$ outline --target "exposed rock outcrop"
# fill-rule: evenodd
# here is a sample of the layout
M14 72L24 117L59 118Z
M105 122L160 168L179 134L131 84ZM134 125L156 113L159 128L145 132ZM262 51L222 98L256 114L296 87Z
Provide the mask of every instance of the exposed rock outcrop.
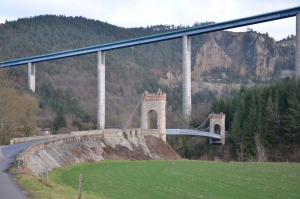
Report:
M203 46L199 49L199 51L196 56L195 64L194 69L192 73L192 77L198 80L201 76L201 72L211 70L212 68L221 67L229 68L232 64L232 60L231 59L216 42L214 39L212 39L206 42L205 42Z
M230 73L235 73L241 77L247 75L247 77L258 77L264 79L273 78L278 58L283 59L284 54L278 52L282 47L278 46L275 40L266 34L261 34L254 31L250 31L245 33L240 33L221 31L220 32L210 33L203 39L203 43L197 43L196 39L193 50L194 55L192 75L193 81L202 81L205 76L208 79L215 79L216 74L209 74L214 69L219 68L219 71L224 71L222 79L229 73L226 69L231 69ZM160 79L159 83L170 86L180 84L181 80L181 73L176 70L168 70L168 71L165 77ZM289 68L293 66L285 66Z

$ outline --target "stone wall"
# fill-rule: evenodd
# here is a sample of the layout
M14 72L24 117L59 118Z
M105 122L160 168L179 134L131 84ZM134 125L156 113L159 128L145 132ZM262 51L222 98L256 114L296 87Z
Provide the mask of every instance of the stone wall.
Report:
M50 135L40 136L26 137L16 138L12 138L10 141L10 145L19 143L24 142L32 141L37 140L42 140L53 139L62 138L70 136L69 134L58 134L56 135Z
M69 135L59 138L46 141L41 143L35 144L25 150L16 157L15 165L17 170L30 172L39 175L43 175L47 167L49 171L50 171L63 166L83 162L88 162L108 160L139 160L162 159L180 159L179 155L165 142L159 138L157 131L150 130L132 129L125 130L115 129L105 129L107 130L83 131L73 132Z

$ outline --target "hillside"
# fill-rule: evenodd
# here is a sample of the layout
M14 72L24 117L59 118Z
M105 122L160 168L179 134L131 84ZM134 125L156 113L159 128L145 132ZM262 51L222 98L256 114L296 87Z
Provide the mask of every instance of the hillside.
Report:
M248 84L267 83L281 76L282 72L291 75L294 65L294 45L278 45L275 40L266 34L261 34L251 30L244 33L237 33L225 31L200 35L192 37L192 83L193 103L197 110L203 110L199 103L211 103L215 97L221 98L230 94L239 88L240 84ZM179 38L175 40L106 52L106 126L120 128L124 125L139 99L139 95L145 90L155 93L159 86L167 94L168 110L180 112L182 91L181 84L181 60L182 42ZM46 15L10 21L0 25L0 61L2 61L100 44L160 33L184 27L162 25L142 28L123 28L99 21L92 20L81 17L72 17ZM56 111L62 106L67 113L88 121L92 121L96 114L96 100L97 96L96 81L96 72L97 62L95 53L78 57L38 63L36 75L37 96L40 100L40 108ZM15 83L27 88L27 65L10 69L15 78ZM136 115L132 124L133 128L139 126L139 116ZM61 103L53 103L60 99ZM206 108L203 114L210 109ZM202 25L200 22L194 25ZM200 116L197 120L201 120Z

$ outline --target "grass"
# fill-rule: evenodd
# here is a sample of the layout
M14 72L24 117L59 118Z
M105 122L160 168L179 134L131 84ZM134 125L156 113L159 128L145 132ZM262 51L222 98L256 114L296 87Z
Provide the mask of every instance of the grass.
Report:
M85 163L73 166L69 166L58 169L50 173L50 179L56 184L63 184L77 190L79 174L83 174L83 189L85 193L106 198L209 198L300 198L300 164L292 163L229 163L194 161L106 161L95 163Z
M14 173L14 177L21 186L22 187L26 189L26 192L30 193L30 195L37 199L77 199L78 197L78 190L76 190L68 186L59 184L59 183L48 182L43 178L31 174L25 173ZM96 199L103 198L101 197L86 193L84 193L82 199L88 198L89 199ZM11 172L15 172L13 170L13 168Z

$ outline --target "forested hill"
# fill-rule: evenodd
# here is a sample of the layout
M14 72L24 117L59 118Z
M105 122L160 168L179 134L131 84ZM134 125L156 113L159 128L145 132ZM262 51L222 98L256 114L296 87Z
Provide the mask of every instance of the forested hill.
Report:
M275 40L269 37L267 33L260 33L250 30L244 33L235 33L225 31L195 36L192 37L192 82L193 104L212 102L215 97L222 97L227 95L241 84L267 83L284 74L292 74L291 70L294 65L294 45L278 45ZM174 40L106 52L106 126L121 128L139 100L139 95L145 90L155 92L160 87L168 96L168 110L180 111L182 94L181 85L181 69L182 43L181 39ZM84 47L160 33L176 29L185 28L171 25L161 25L142 28L122 28L110 24L81 17L72 17L46 15L9 21L0 25L0 61L2 61ZM39 63L37 65L36 78L37 94L40 100L40 108L57 111L61 107L67 112L79 117L86 114L96 116L96 101L97 95L96 68L97 64L96 53L77 57ZM27 66L11 68L17 84L27 88ZM135 116L133 125L139 126L139 117ZM207 23L195 23L195 25L202 25Z
M129 29L122 28L106 23L99 21L91 20L81 17L71 17L48 15L44 16L39 16L35 17L18 19L17 21L11 21L1 25L1 48L4 48L8 55L1 55L3 59L7 58L11 59L36 55L83 47L127 39L135 37L142 36L146 33L143 28L132 31ZM21 53L17 49L26 46L34 46L34 48L29 48Z

